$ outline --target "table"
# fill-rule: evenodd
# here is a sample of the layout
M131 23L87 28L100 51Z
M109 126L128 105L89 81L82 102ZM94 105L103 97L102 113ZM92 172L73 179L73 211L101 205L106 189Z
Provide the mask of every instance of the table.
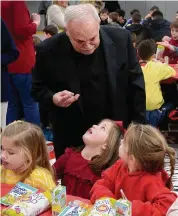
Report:
M1 196L3 196L7 194L14 186L14 185L5 184L1 184ZM74 196L68 195L67 196L67 202L73 201L75 200L79 200L84 202L88 204L91 204L89 200ZM48 210L43 213L39 215L43 216L52 216L52 212L50 208L49 210ZM6 208L6 206L1 205L1 210Z

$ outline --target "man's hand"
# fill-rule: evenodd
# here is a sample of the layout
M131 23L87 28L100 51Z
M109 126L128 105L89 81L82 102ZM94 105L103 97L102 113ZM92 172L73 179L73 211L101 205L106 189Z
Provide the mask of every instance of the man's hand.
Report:
M53 102L56 106L63 107L69 107L73 102L77 101L80 95L79 94L73 95L75 94L69 91L65 90L60 92L59 92L55 94L54 94L53 98Z

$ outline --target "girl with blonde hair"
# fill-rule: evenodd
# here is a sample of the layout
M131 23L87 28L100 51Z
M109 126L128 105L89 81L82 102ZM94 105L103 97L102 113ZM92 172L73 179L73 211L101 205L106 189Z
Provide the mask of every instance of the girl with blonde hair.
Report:
M15 121L7 126L4 130L1 135L1 144L2 148L1 157L2 164L1 171L1 183L11 184L15 184L20 181L30 185L33 187L44 190L50 190L55 187L54 177L52 168L49 161L47 149L44 136L41 130L38 126L26 122L20 121Z
M95 182L100 179L102 171L106 169L112 165L116 162L118 158L118 154L119 146L122 135L120 128L112 120L105 119L97 125L93 125L83 136L83 141L85 145L79 148L67 148L64 154L58 159L54 165L55 172L58 178L62 179L63 184L67 187L67 194L78 196L88 199L90 190Z
M96 182L91 191L91 200L92 202L103 197L111 197L117 199L121 199L123 194L132 204L132 216L142 215L147 216L156 215L165 215L172 204L173 204L178 196L169 190L172 189L171 179L174 173L175 161L175 153L174 149L168 146L164 137L157 129L149 125L135 124L131 124L124 136L119 149L119 155L121 159L116 162L113 166L103 173L102 178ZM164 168L164 159L166 155L170 158L171 169L169 177Z

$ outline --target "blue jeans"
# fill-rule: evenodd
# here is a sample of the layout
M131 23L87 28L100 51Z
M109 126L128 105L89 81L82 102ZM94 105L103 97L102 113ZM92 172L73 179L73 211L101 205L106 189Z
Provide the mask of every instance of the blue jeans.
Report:
M35 102L30 95L30 93L32 82L32 75L30 74L10 74L9 96L8 108L7 112L6 123L8 124L16 120L17 120L21 119L22 115L21 116L21 111L23 111L25 121L33 123L38 125L40 124L40 120L39 109L38 103Z

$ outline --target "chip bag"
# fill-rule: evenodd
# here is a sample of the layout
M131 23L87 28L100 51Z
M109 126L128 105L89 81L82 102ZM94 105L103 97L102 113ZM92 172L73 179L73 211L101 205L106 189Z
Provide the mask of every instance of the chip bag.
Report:
M27 194L22 196L10 207L2 211L2 216L16 216L14 215L21 216L36 216L38 215L49 208L51 201L51 196L50 192L46 192L42 193L37 193Z
M165 47L161 45L157 45L156 58L158 60L162 59L163 53L165 49Z
M73 216L71 215L78 216L85 216L85 214L89 209L90 207L91 209L91 206L85 203L78 200L76 200L74 201L69 203L67 207L58 215L61 216Z
M116 211L114 207L116 200L111 198L101 198L103 199L96 200L95 204L94 204L93 208L90 212L89 211L87 215L90 216L116 216Z
M16 200L18 200L21 196L25 195L29 195L35 192L37 192L38 189L32 187L26 184L19 182L15 185L15 186L7 195L3 196L0 200L1 204L8 206L13 205Z

